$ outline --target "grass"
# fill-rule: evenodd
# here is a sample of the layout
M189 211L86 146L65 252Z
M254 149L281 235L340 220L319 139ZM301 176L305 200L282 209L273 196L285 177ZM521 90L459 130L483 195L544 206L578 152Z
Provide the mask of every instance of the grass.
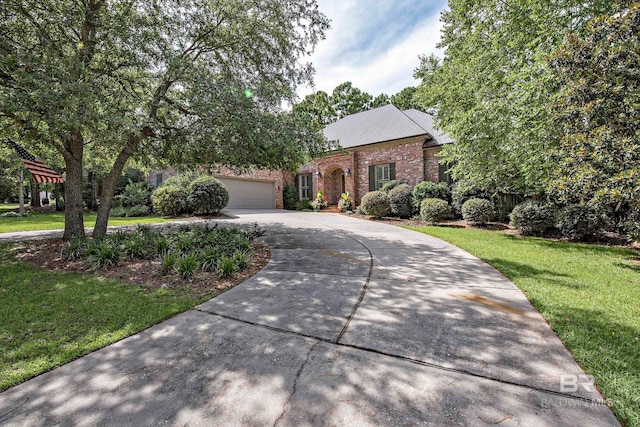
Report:
M609 402L618 419L628 426L640 426L640 266L637 262L640 252L630 249L553 241L537 238L526 238L487 230L434 227L406 227L445 240L477 256L507 275L525 294L551 326L585 371L594 377L597 385Z
M0 218L0 233L43 230L55 230L64 228L64 212L32 212L30 216L26 217L10 218ZM158 223L179 220L179 218L165 218L158 216L149 216L147 217L115 218L116 217L109 218L109 226L128 225ZM90 213L84 213L84 220L85 226L91 227L95 224L96 214ZM17 204L0 204L0 213L19 208Z
M11 245L0 245L0 349L0 391L151 326L171 316L186 310L203 301L188 293L164 289L149 291L96 275L45 270L16 260L11 253Z

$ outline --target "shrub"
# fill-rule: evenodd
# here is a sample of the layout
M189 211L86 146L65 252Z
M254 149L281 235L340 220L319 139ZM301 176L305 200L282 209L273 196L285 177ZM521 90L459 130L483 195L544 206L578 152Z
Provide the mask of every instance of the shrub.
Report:
M177 260L176 267L179 274L184 278L188 278L192 277L194 273L198 266L197 259L195 255L187 255Z
M473 198L466 201L462 206L462 213L463 219L473 225L483 225L491 221L494 216L493 204L489 200L478 198Z
M182 188L174 186L161 186L154 191L152 196L153 206L155 211L164 216L177 216L188 211L187 206L187 192Z
M381 189L381 191L388 193L398 185L399 185L398 181L396 180L391 180L383 185Z
M436 198L427 198L422 201L420 205L420 217L423 221L428 222L434 224L450 217L451 213L451 209L449 205L445 200Z
M635 208L637 209L633 209L627 217L622 226L624 232L627 237L632 241L640 241L640 208Z
M462 181L455 184L454 185L451 191L451 204L453 209L453 213L458 216L462 214L462 205L467 201L474 198L477 198L490 200L491 196L490 192L483 190L467 181Z
M310 203L310 204L314 211L318 211L327 206L321 190L317 192L317 194L316 199Z
M122 250L127 258L132 259L144 258L147 254L146 243L142 236L136 233L137 234L131 234L122 244Z
M219 278L226 278L232 276L235 271L236 271L237 267L235 260L231 257L223 257L218 260L217 270Z
M341 212L345 212L350 211L352 210L354 205L353 201L350 197L349 193L348 192L346 193L342 193L340 199L338 203L338 208L339 208Z
M381 191L373 191L365 194L362 199L361 206L364 212L368 215L379 218L389 215L391 209L389 196L385 192Z
M554 228L555 218L555 211L551 207L535 201L527 201L516 206L510 214L510 224L518 229L523 235L542 236Z
M420 210L421 203L424 199L431 198L435 198L447 201L450 200L451 194L449 186L445 183L438 183L427 181L422 181L413 188L413 206L416 211Z
M189 206L197 213L209 214L218 213L229 203L229 195L228 190L224 184L211 176L204 175L191 182L188 188L188 196L187 198Z
M172 271L176 266L177 261L177 257L175 254L171 253L166 253L164 257L162 258L161 262L160 267L162 274L166 274Z
M126 209L126 216L129 217L140 217L149 215L150 211L149 207L145 205L136 205Z
M366 213L363 208L362 205L361 205L357 207L355 213L359 215L366 215Z
M100 241L94 241L90 249L91 254L88 259L93 269L104 268L115 266L118 262L120 258L120 248L108 240L104 240Z
M401 184L392 188L388 193L390 201L390 206L391 214L403 218L407 218L412 215L413 207L412 203L413 199L410 187L406 184Z
M285 185L283 191L283 198L284 208L288 210L294 210L298 201L298 192L295 186L291 185Z
M7 211L9 212L0 213L0 218L9 218L26 217L30 215L30 212L26 211L22 214L18 213L20 212L11 211Z
M296 210L301 211L305 211L312 210L313 208L309 200L304 200L296 202L295 207Z
M565 207L558 212L556 219L556 225L562 235L571 240L587 240L596 238L600 236L606 223L606 216L595 206L591 204L572 204Z
M201 254L201 267L203 271L211 272L217 270L218 261L222 257L218 249L213 248L205 251Z
M127 209L122 207L113 207L110 209L109 216L112 217L126 217L127 215Z
M146 206L150 205L151 191L149 184L146 182L136 182L127 185L124 190L122 197L122 205L125 207L130 207L139 206L143 205Z

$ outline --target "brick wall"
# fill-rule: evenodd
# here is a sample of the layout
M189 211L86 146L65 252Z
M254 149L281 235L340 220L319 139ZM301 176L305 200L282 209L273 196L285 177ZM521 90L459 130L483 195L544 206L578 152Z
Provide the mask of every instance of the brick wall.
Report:
M438 154L442 147L433 147L425 149L424 158L424 180L428 181L437 182L439 181L439 159Z

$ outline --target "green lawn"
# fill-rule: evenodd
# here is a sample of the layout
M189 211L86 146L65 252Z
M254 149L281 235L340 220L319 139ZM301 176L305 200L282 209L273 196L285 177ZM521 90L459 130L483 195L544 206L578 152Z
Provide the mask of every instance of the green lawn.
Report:
M29 217L7 218L0 218L0 233L10 232L64 229L64 212L33 212ZM158 216L150 216L146 217L118 218L109 218L109 226L159 223L177 220L178 218L165 218ZM95 223L96 215L92 213L86 213L84 216L84 222L86 227L93 227ZM17 209L18 205L0 204L0 213L13 209Z
M448 241L482 259L504 273L521 289L549 323L586 372L594 376L599 388L610 402L617 417L627 426L640 426L640 265L633 260L640 259L640 252L629 249L552 241L538 238L525 238L492 231L438 227L406 227Z
M150 291L104 278L98 275L50 271L16 261L10 251L10 245L0 245L0 340L0 391L153 325L169 317L192 307L201 301L187 293L163 289Z

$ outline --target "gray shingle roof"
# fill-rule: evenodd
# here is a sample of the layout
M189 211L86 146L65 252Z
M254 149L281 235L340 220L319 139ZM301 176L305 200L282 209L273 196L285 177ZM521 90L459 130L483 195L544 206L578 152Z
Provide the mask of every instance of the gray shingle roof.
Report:
M432 137L437 145L453 141L433 128L433 117L417 110L401 111L391 104L381 107L347 116L325 127L324 132L325 137L330 140L337 140L343 148L348 148L428 134Z

